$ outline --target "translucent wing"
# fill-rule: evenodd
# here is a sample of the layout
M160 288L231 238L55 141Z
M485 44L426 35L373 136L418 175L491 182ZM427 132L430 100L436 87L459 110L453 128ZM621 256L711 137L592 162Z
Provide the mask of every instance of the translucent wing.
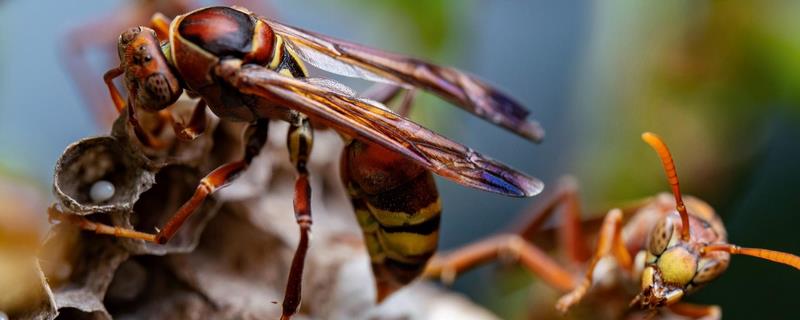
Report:
M533 141L540 141L545 134L537 122L527 119L529 112L518 103L505 94L473 77L456 69L437 66L420 60L367 47L302 30L262 18L271 26L276 34L280 35L291 48L305 61L318 68L345 76L356 77L379 82L387 82L408 87L412 86L430 91L482 118Z
M332 89L338 86L330 83L323 85L314 81L306 81L283 76L275 72L262 67L249 65L228 73L225 78L242 92L260 96L303 113L310 117L316 122L323 124L351 137L378 144L406 156L439 175L463 185L479 189L516 197L531 196L538 194L543 188L543 183L537 179L528 176L435 133L409 120L392 113L388 108L375 101L357 98L340 90Z

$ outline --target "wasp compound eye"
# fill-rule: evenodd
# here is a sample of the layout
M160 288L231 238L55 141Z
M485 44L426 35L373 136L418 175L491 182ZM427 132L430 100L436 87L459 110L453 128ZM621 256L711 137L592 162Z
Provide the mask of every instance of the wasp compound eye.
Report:
M54 189L56 196L63 207L75 214L84 215L95 213L105 213L125 211L129 211L142 192L150 187L154 181L154 173L148 170L150 166L147 159L129 148L125 148L116 138L106 136L84 139L68 146L56 164L54 183Z
M139 106L148 111L157 111L166 108L177 100L181 94L180 87L176 91L167 77L161 73L154 73L146 78L142 83L139 99Z

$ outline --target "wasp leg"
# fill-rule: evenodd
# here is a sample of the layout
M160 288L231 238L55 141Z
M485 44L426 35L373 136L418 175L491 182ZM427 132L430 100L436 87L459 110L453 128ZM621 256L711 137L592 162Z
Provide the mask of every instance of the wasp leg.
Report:
M570 273L560 266L539 248L531 243L532 239L552 214L563 208L565 221L559 228L559 241L566 245L567 255L578 264L586 260L585 240L580 225L580 210L577 192L577 183L570 177L560 179L556 192L535 206L526 209L520 222L514 224L515 228L508 234L495 236L472 244L448 254L435 256L428 265L424 274L429 277L438 277L447 282L451 282L457 274L489 261L496 259L505 253L509 253L514 257L518 258L521 263L532 272L540 276L543 280L553 287L565 291L571 291L575 286L577 281Z
M287 140L287 145L291 161L294 165L298 174L295 185L294 208L295 216L300 232L300 239L291 266L282 307L283 309L281 319L289 319L296 312L301 300L301 290L303 271L305 263L305 257L309 247L309 235L312 223L311 209L310 205L311 189L309 183L308 171L306 165L313 146L313 131L308 118L303 115L295 113L290 124Z
M159 149L163 148L167 146L167 144L161 140L157 138L143 128L137 118L136 113L135 106L131 103L126 107L128 114L128 121L133 128L135 134L140 142L144 145L155 149Z
M158 233L156 237L156 241L161 244L166 243L177 231L187 218L191 216L209 194L233 181L238 175L248 167L254 157L258 155L260 151L266 142L268 130L268 119L260 119L249 126L245 133L245 145L244 156L242 160L225 164L219 167L204 177L191 198L183 204Z
M537 203L523 211L521 220L513 224L516 228L511 231L529 241L533 239L535 235L541 232L542 226L549 218L553 214L563 209L563 219L557 230L558 234L558 243L562 245L565 254L575 266L583 265L589 259L590 254L586 246L586 240L581 225L581 209L578 194L578 185L573 177L568 176L560 179L555 192L545 200Z
M182 140L194 140L204 132L207 124L206 115L206 102L201 98L196 105L189 121L188 126L175 120L171 113L165 110L161 110L166 112L166 116L167 122L171 123L173 130L178 138Z
M676 314L687 317L695 319L710 320L718 320L722 318L722 314L720 306L715 305L698 305L684 302L680 302L667 307Z
M538 276L552 287L565 291L574 289L576 281L572 274L560 266L542 250L517 235L498 235L469 245L446 255L434 257L427 266L424 273L425 277L437 277L446 282L452 282L457 274L480 264L497 259L503 255L510 255L519 260L522 265Z
M630 270L632 266L632 261L622 238L622 220L623 214L621 210L617 209L612 209L606 216L602 225L597 244L597 248L586 272L584 280L575 288L570 292L560 298L556 305L557 309L562 312L566 312L571 306L579 302L587 292L591 286L593 279L593 272L598 262L604 257L611 254L615 257L619 265L626 270Z
M151 26L155 31L159 40L164 41L168 40L169 34L169 27L171 23L171 19L165 15L159 12L157 12L151 17L150 22Z
M118 113L122 112L126 105L119 91L113 83L113 79L123 74L124 70L118 67L107 71L104 75L104 81L108 89L114 104Z
M49 219L66 222L88 231L93 231L97 234L114 235L112 236L123 238L138 239L150 242L155 242L156 234L145 233L130 229L107 225L105 224L94 222L84 217L71 214L65 214L52 206L48 208Z

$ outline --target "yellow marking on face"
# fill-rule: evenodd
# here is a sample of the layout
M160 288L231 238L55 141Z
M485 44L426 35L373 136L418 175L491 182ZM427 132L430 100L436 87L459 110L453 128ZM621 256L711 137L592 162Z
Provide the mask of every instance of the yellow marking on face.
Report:
M438 216L441 212L441 198L436 198L438 199L434 202L412 214L401 212L390 211L377 208L368 203L367 206L377 220L384 226L392 226L415 225L427 221L432 218Z
M643 270L642 275L642 280L641 287L643 290L649 287L653 284L653 277L655 272L653 267L652 266L648 266Z
M657 263L662 275L662 278L665 282L685 285L689 283L695 275L697 268L697 257L686 249L679 246L668 250L661 255Z

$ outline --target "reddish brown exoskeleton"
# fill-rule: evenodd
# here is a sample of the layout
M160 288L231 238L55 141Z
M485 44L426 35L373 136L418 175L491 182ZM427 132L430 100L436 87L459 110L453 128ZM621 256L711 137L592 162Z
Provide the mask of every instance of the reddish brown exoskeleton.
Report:
M116 38L121 32L134 25L142 25L149 22L154 13L161 13L167 16L173 16L190 10L199 7L202 1L190 0L127 0L111 14L106 15L77 26L66 33L62 51L63 65L67 68L67 72L95 118L95 122L102 128L108 128L117 114L108 108L107 94L96 76L111 66L111 59L116 60L116 52L115 48ZM222 4L233 4L246 5L259 12L268 13L274 12L267 0L243 0L237 1L221 0L216 2ZM93 53L99 53L100 61L96 63L91 58Z
M722 311L716 306L701 306L680 302L681 298L713 281L727 269L731 254L750 255L800 269L800 257L791 254L763 249L745 248L727 243L726 230L720 219L708 204L694 197L687 197L685 203L681 194L674 163L667 147L657 135L645 132L641 137L659 153L674 196L663 194L625 210L613 209L606 215L601 225L594 255L589 256L581 227L576 184L570 180L563 183L553 198L532 211L532 218L511 234L500 235L472 244L448 254L434 257L426 270L427 276L452 280L456 274L506 253L518 258L523 265L552 287L567 293L558 300L555 308L564 313L580 302L596 282L608 278L623 282L598 286L615 288L615 295L604 291L605 303L610 303L620 292L628 297L627 310L617 310L612 314L594 314L594 318L618 318L637 310L645 310L654 314L666 307L672 313L692 318L719 319ZM563 268L538 247L530 242L551 214L560 209L566 212L559 233L571 265ZM584 276L577 276L569 270L585 271ZM600 261L606 261L605 266L599 267Z
M127 113L130 124L144 146L158 147L162 143L141 127L137 119L137 111L162 112L185 91L200 98L194 114L205 114L206 105L223 120L249 121L244 159L218 167L203 179L195 193L155 235L99 225L83 219L74 222L97 232L165 243L208 195L231 181L246 168L265 143L269 118L290 122L287 141L290 157L298 173L295 188L295 214L300 230L300 240L291 268L283 305L283 317L287 318L296 312L300 299L300 287L311 222L309 178L306 163L313 145L312 125L333 128L345 138L347 146L343 155L342 176L351 197L371 255L380 300L418 276L434 252L438 238L440 203L432 177L434 173L466 186L514 197L532 196L542 191L542 183L418 125L371 99L359 98L347 88L331 80L309 78L303 61L331 72L428 90L485 119L536 142L543 134L537 123L527 120L528 112L508 96L460 71L318 35L259 17L243 8L209 7L190 12L170 20L158 14L152 24L157 30L139 26L122 33L118 43L120 66L106 73L105 80L118 111ZM201 133L206 118L194 115L188 125L176 127L177 135L192 138ZM111 81L121 75L128 92L127 102ZM158 35L169 35L167 40L160 43Z

